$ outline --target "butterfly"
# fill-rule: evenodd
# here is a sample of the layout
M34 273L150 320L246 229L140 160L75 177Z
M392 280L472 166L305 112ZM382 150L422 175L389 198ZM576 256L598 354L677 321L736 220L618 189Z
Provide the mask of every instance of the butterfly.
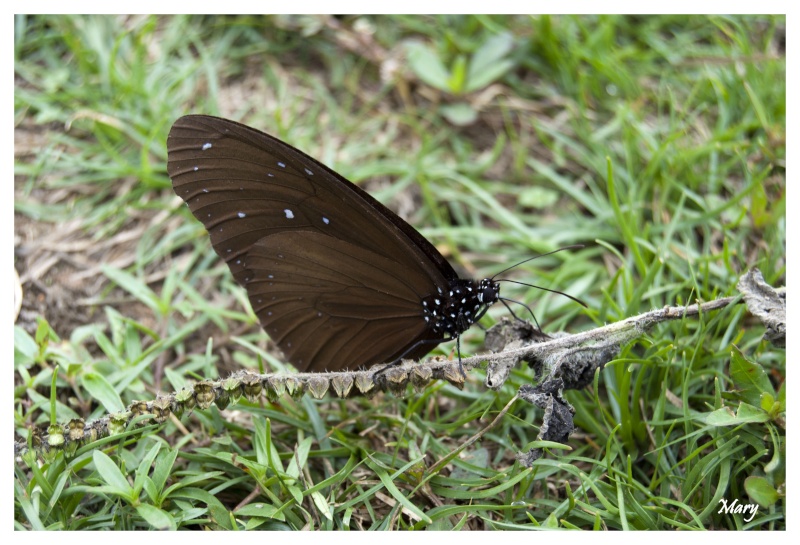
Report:
M189 115L176 120L168 135L168 171L174 190L209 233L213 249L227 263L236 281L246 289L249 301L262 326L298 370L313 372L349 370L424 356L440 342L457 339L499 299L499 281L489 278L478 280L460 278L439 251L414 228L359 187L315 159L274 137L234 121L203 115Z

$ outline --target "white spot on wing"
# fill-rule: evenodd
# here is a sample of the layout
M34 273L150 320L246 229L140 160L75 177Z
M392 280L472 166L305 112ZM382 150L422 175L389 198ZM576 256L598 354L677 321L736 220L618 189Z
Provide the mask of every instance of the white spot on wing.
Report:
M322 219L323 221L326 225L330 223L330 220L326 217L323 216Z
M277 163L281 168L285 168L286 166L283 162L279 162Z
M310 176L314 175L313 174L313 172L307 168L304 168L305 172Z
M239 218L244 218L246 217L246 213L242 212L238 212L237 214Z
M203 143L202 150L205 151L209 149L212 148L212 144L210 143L205 143L204 145Z
M293 219L294 217L294 216L293 212L289 209L284 209L285 214L287 219Z

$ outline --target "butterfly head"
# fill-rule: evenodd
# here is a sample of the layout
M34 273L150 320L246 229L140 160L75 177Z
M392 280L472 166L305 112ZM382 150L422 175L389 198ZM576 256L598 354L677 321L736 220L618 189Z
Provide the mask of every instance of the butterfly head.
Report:
M498 300L499 294L499 283L489 278L484 278L477 284L477 299L482 305L489 306Z
M459 335L480 319L489 307L499 299L499 284L491 279L484 279L480 281L458 279L451 282L448 289L439 289L437 294L426 297L422 301L423 312L425 321L433 331L455 337Z

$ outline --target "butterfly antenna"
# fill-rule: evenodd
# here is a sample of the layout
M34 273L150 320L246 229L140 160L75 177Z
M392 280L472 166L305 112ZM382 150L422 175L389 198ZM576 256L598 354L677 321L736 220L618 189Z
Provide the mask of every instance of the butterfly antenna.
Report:
M492 280L501 274L518 266L538 258L543 257L560 252L565 250L576 249L584 248L584 245L572 245L564 247L558 249L544 254L537 255L519 262L495 274L491 279Z
M526 286L561 295L566 297L578 303L584 307L588 308L587 304L579 299L570 295L566 293L551 289L546 288L539 286L518 281L509 279L498 279L497 282L508 282Z

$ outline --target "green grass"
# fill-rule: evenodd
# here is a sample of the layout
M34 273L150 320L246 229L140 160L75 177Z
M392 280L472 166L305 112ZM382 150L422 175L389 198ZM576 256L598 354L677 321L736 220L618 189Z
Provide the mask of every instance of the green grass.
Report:
M467 275L486 277L519 260L566 245L585 244L584 250L559 253L518 268L513 277L582 298L588 310L551 293L506 286L504 294L532 305L545 331L578 332L658 307L733 295L739 274L757 265L772 286L785 284L785 18L764 16L428 17L145 17L17 16L15 27L15 262L26 296L15 330L15 430L24 439L28 426L81 417L88 421L198 379L225 376L237 368L284 370L227 269L215 256L201 227L174 195L166 171L166 135L174 119L189 112L223 115L274 134L328 164L401 213ZM660 326L622 349L585 390L567 392L578 428L565 449L552 449L529 470L514 463L514 454L536 439L543 412L520 401L478 442L434 472L435 464L489 424L533 373L517 368L500 392L486 391L478 371L463 391L439 382L420 393L316 402L307 397L194 411L182 419L55 456L40 467L15 466L15 527L35 529L255 528L264 529L543 529L784 529L785 416L750 398L760 417L715 427L705 419L718 408L739 408L743 388L732 369L761 368L783 393L786 354L761 340L762 326L740 306ZM749 503L773 495L752 521L719 513L719 498ZM480 352L484 333L475 327L461 339L464 353ZM498 304L482 322L489 326L508 312Z

